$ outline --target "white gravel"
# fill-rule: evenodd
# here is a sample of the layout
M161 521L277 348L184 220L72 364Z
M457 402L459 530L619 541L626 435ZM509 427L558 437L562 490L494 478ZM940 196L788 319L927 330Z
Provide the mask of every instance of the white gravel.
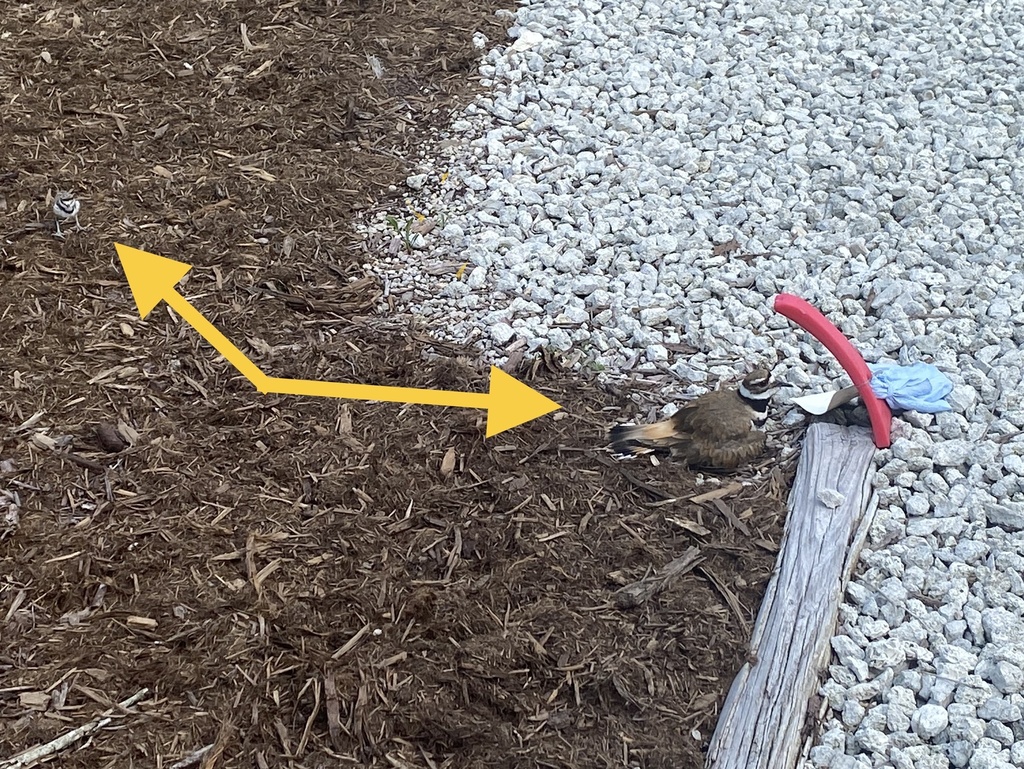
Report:
M368 267L387 280L389 299L451 339L476 341L492 359L546 344L570 352L579 365L599 366L611 376L670 370L695 386L765 361L794 394L834 385L840 371L830 355L770 309L777 292L796 292L828 314L871 362L932 362L953 380L952 413L908 414L896 422L893 448L880 452L875 484L881 501L857 578L848 591L824 694L831 707L808 766L993 769L1024 766L1024 406L1021 399L1024 333L1024 163L1021 156L1024 97L1024 14L1013 3L837 0L680 2L542 0L521 6L509 33L515 43L489 51L481 68L492 92L467 110L408 182L411 206L437 226L430 232L407 211L397 212L394 234L383 221L367 223L369 233L391 239L392 256ZM688 357L676 353L683 344L700 351Z

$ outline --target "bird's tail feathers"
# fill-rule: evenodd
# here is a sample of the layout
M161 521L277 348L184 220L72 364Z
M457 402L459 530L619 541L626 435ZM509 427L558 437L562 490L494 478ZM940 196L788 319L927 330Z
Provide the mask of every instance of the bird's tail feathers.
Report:
M672 443L679 437L671 419L648 425L616 425L610 429L608 437L610 451L615 459L627 459L649 454L669 454Z

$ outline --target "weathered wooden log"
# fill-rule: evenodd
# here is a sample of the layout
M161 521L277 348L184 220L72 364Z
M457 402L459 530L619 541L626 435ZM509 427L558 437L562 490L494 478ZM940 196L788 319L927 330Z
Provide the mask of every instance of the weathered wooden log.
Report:
M706 765L710 769L793 769L802 751L802 736L811 702L831 655L830 640L836 628L839 606L877 504L871 489L869 472L875 448L868 430L821 423L809 427L788 504L788 513L776 571L770 581L752 634L750 661L743 665L731 686L708 750Z

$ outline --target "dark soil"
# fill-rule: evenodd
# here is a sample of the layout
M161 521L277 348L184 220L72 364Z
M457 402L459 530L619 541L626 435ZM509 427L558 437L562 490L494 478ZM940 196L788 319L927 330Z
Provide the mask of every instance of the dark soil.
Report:
M628 398L547 359L522 361L512 373L562 404L563 410L485 441L482 412L260 395L165 304L141 322L113 250L116 241L195 265L179 290L270 375L448 389L486 390L486 370L472 354L373 313L381 291L360 267L368 258L352 225L358 211L389 204L388 186L400 183L419 143L475 93L473 31L504 39L496 3L170 1L108 8L98 2L10 4L0 21L0 597L0 760L108 714L110 721L54 759L62 767L699 767L724 695L740 663L780 539L787 477L771 458L739 475L705 480L676 465L611 465L599 448L607 424L636 413ZM48 201L62 187L82 196L84 230L56 240ZM685 573L638 601L620 589L655 572L692 549L696 559ZM145 687L149 691L128 711L115 706ZM378 79L367 61L372 54L385 68Z

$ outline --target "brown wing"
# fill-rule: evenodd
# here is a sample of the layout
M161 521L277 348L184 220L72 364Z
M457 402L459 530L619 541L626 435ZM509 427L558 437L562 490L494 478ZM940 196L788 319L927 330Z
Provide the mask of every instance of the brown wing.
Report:
M752 429L752 411L733 391L716 391L702 396L682 406L672 418L677 433L704 436L713 436L721 443L742 437Z
M764 432L748 430L745 435L728 441L716 441L694 436L686 443L680 442L673 449L673 454L681 458L693 467L707 469L732 470L755 459L764 451L766 439Z
M710 469L733 469L757 457L765 448L765 434L752 428L752 411L733 391L717 391L703 396L683 406L673 417L673 424L679 437L673 447L673 454L695 467Z

